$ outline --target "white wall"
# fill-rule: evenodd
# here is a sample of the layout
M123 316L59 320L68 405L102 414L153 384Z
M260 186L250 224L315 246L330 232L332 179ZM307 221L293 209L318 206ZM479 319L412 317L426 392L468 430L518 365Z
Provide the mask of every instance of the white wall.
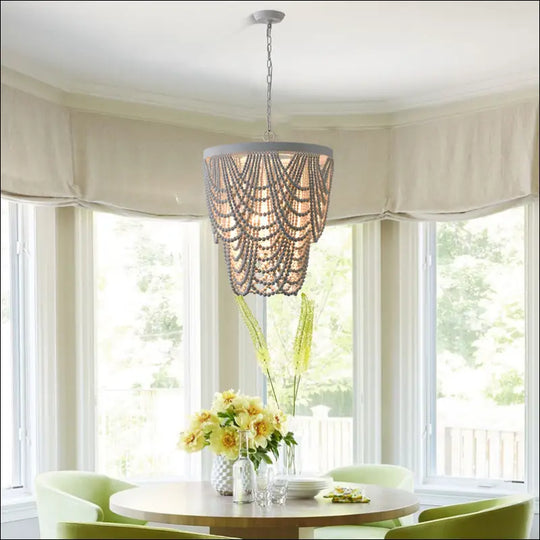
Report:
M33 519L20 520L3 523L1 525L0 537L3 539L34 539L39 538L39 527L37 518L31 518Z

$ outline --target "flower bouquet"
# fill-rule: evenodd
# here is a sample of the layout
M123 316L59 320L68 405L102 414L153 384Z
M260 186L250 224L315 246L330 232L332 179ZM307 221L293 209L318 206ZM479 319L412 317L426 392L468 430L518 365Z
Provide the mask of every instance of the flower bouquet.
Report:
M210 410L203 410L192 415L188 429L182 432L178 444L179 448L188 452L197 452L208 446L213 453L233 461L238 457L239 449L239 431L248 431L249 456L256 470L262 461L272 463L271 454L276 460L279 455L279 445L283 442L287 447L296 444L293 434L287 431L286 423L287 419L285 414L275 406L264 406L260 398L238 394L233 389L220 393L216 393Z

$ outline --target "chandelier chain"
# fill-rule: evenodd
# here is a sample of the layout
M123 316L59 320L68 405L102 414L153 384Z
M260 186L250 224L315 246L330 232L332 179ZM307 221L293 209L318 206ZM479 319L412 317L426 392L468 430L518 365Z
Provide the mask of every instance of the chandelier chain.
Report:
M265 135L265 140L275 140L275 135L272 131L271 121L272 103L271 97L272 85L272 75L273 69L271 56L272 48L272 38L271 36L272 24L268 22L267 27L267 98L267 129Z

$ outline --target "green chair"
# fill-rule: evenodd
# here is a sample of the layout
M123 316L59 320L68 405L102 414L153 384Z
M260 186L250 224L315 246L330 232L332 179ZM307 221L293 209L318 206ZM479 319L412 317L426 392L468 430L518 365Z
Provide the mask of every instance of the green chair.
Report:
M332 477L335 482L350 482L366 484L374 484L385 487L402 489L412 492L414 488L414 480L412 471L400 466L385 464L368 464L364 465L356 465L338 468L330 471L326 475ZM314 537L318 539L349 539L384 538L389 529L403 525L413 523L413 516L407 516L403 518L376 522L360 526L352 525L324 527L315 529Z
M523 539L529 538L533 515L533 497L520 495L513 495L505 497L429 509L420 513L418 524L395 528L388 531L385 538L390 539Z
M96 473L83 471L52 471L38 475L35 482L38 516L41 538L57 538L57 522L64 521L97 522L98 521L133 524L144 524L145 522L124 517L113 513L109 508L109 499L111 495L119 491L135 487L131 484Z
M113 523L105 523L99 522L89 523L59 522L57 526L57 538L64 539L144 539L217 539L232 538L206 534L177 530L171 528L151 527L140 525L129 525Z

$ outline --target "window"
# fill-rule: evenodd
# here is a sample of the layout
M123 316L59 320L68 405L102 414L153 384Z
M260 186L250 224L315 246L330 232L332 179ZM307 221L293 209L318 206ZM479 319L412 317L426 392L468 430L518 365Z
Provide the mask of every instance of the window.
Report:
M426 418L427 426L425 472L428 479L451 480L468 479L481 487L491 487L502 483L524 483L526 479L526 452L527 438L526 419L528 403L526 398L527 374L526 266L532 262L527 260L525 227L527 209L519 207L486 217L471 220L430 224L425 227L425 284L424 342L426 346Z
M189 455L178 450L176 444L186 418L195 407L192 403L196 397L200 379L198 371L199 358L195 336L199 330L198 291L199 262L197 241L199 225L168 220L132 218L94 212L94 245L95 327L94 334L96 353L97 439L96 470L117 477L159 477L197 474L197 455Z
M314 334L309 371L302 378L298 395L294 431L299 440L301 451L301 466L304 471L324 471L353 462L354 435L353 430L354 405L353 400L353 327L353 226L327 226L318 242L311 246L309 269L302 289L315 303ZM274 368L273 372L281 408L290 414L292 410L292 383L293 379L291 355L300 309L300 296L292 297L278 295L267 298L266 306L267 339Z
M3 494L29 488L33 470L32 455L30 451L33 434L31 416L33 415L32 398L29 388L33 366L35 315L33 299L33 243L31 239L33 219L33 207L9 202L2 198L1 203L1 359L1 417L2 427L1 450L1 473Z

